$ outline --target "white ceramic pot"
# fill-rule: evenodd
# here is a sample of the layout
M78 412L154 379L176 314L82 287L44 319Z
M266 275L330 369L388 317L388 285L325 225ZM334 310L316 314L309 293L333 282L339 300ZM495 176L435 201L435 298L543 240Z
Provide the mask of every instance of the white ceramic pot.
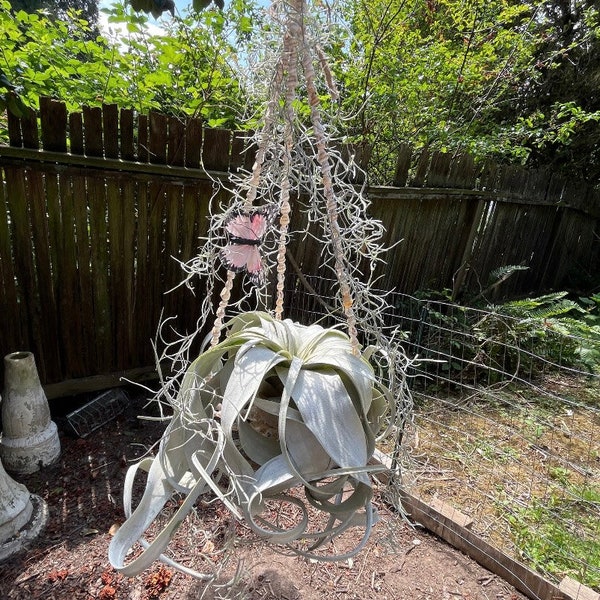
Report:
M2 424L3 430L0 436L0 457L7 471L18 474L30 474L56 461L60 455L60 443L56 425L51 419L49 405L39 379L34 357L31 352L15 352L4 356L5 373L2 400Z

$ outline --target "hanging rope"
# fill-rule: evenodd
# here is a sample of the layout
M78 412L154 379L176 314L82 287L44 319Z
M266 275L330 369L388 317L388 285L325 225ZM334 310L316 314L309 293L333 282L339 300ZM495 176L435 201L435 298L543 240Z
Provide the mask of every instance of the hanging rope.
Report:
M295 102L299 85L298 66L302 68L305 82L318 164L323 190L323 198L334 259L334 269L339 285L340 299L354 353L359 354L360 349L350 279L345 258L338 219L338 209L332 175L332 165L326 136L323 127L313 58L313 52L329 87L333 90L333 81L325 56L319 46L311 47L307 40L305 27L306 5L305 0L294 0L285 7L282 50L278 57L263 126L260 134L257 153L251 176L247 184L248 189L244 203L245 210L251 211L257 199L265 162L270 146L281 145L281 160L279 178L274 182L280 189L278 202L279 216L279 233L276 260L276 278L274 312L276 319L283 319L286 264L286 252L291 212L291 185L293 165L292 154L296 143L294 125L296 119ZM218 343L227 306L230 299L234 274L229 270L213 327L212 346ZM278 129L278 125L282 120L284 125Z

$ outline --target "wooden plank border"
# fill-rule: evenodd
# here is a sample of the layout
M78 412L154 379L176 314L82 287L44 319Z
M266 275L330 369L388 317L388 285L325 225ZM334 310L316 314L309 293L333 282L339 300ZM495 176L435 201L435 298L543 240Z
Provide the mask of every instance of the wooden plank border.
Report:
M98 375L68 380L43 386L44 391L48 400L104 390L111 388L123 386L129 383L140 384L148 382L157 381L159 377L155 366L151 366L118 371L104 375Z

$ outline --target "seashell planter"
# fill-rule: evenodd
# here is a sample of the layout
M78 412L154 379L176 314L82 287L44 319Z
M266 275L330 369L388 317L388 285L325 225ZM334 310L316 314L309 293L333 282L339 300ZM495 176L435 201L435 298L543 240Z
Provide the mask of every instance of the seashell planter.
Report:
M47 520L47 507L43 500L38 496L30 494L25 486L17 482L9 476L0 460L0 561L4 560L23 549L28 543L37 537L44 527Z
M18 474L30 474L56 461L60 455L60 443L56 425L51 419L48 402L40 382L33 353L24 351L9 354L4 357L5 373L5 380L2 398L2 418L3 430L0 436L0 456L7 471Z

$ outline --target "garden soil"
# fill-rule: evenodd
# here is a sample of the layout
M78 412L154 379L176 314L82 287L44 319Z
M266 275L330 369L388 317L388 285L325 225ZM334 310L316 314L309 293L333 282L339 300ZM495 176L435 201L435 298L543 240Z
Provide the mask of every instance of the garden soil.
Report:
M64 410L75 400L53 401L51 406L62 405L62 413L54 416L61 431L62 454L59 463L32 475L16 478L46 502L50 517L45 530L27 549L0 564L0 600L185 600L229 598L255 600L379 599L388 600L519 600L526 598L505 582L441 540L407 521L383 500L383 489L376 489L375 502L380 517L366 546L354 558L336 562L316 562L285 554L284 550L257 540L243 524L235 522L223 508L213 503L198 507L195 514L179 530L173 544L173 555L192 568L218 571L218 578L211 586L157 562L140 575L130 578L121 577L109 564L107 552L112 534L124 519L121 501L124 478L128 466L150 451L164 428L164 423L137 418L149 410L139 393L132 393L130 405L122 414L83 439L69 432ZM330 545L331 552L343 552L357 543L361 530L352 530Z

